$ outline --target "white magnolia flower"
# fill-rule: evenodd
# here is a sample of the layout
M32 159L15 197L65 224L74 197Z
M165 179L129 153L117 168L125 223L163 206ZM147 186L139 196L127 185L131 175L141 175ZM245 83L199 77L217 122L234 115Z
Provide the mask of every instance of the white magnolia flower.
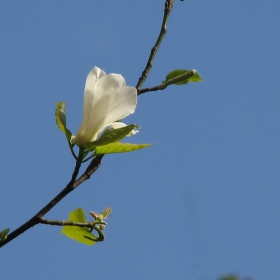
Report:
M74 141L79 147L86 148L87 143L97 140L100 134L105 128L109 126L114 129L126 126L125 124L117 121L122 119L130 114L134 113L137 102L137 92L136 88L127 86L124 78L118 74L110 74L106 75L104 71L97 67L94 67L87 77L85 86L84 101L84 105L83 109L84 115L82 123L77 133ZM139 131L134 130L129 134L132 135Z

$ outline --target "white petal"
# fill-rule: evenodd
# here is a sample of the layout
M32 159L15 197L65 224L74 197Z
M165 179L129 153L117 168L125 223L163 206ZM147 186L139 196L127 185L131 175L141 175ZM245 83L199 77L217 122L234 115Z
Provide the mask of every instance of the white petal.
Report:
M108 89L104 92L102 96L98 101L94 101L89 119L88 129L92 131L95 130L95 132L100 130L102 127L106 126L110 123L114 122L123 118L134 112L136 107L137 101L137 92L136 88L129 87L125 87L127 86L116 89ZM92 138L91 141L96 140ZM101 91L101 89L98 90Z
M120 122L114 122L107 125L114 129L122 128L123 127L128 126L124 123Z
M81 140L90 137L89 132L87 129L88 124L94 98L95 92L95 85L96 83L101 77L106 76L106 73L98 67L94 67L89 73L87 77L85 85L84 100L84 104L83 108L84 114L82 122L77 133L77 140L78 144L83 146L86 144L84 143L82 144L81 142L85 142Z
M96 88L95 99L95 103L100 98L106 94L110 94L111 92L111 90L126 86L125 80L121 75L117 74L110 74L100 78L96 83L95 88Z
M135 110L137 102L137 92L136 88L125 86L125 80L120 74L112 74L106 75L105 72L96 67L88 74L85 89L84 118L82 123L76 135L76 142L78 146L85 147L87 142L96 140L103 129L111 123L115 122L133 113ZM133 135L139 131L133 130L129 135Z
M84 102L84 113L87 114L90 110L90 108L92 104L93 98L95 91L95 86L96 82L102 77L107 75L106 74L104 71L97 67L94 67L89 73L87 77L85 85Z
M127 86L125 86L115 90L114 95L112 95L110 99L110 103L108 107L108 111L106 119L107 124L108 123L122 119L127 116L131 114L135 111L137 103L137 92L136 88Z
M122 128L123 127L127 126L127 125L121 122L112 122L114 123L109 123L111 124L107 125L114 129ZM139 132L138 130L134 129L126 136L132 136Z

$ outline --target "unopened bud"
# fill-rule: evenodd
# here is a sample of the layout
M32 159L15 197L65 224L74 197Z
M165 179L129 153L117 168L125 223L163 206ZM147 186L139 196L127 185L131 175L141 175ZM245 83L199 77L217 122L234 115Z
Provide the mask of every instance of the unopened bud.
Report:
M99 216L99 214L95 212L90 211L89 214L95 219L97 219Z
M101 224L100 226L100 230L104 230L105 229L105 225Z

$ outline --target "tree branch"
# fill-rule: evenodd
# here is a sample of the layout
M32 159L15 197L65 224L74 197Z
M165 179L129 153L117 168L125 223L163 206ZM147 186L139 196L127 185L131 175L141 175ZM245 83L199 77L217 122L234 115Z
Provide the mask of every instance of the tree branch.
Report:
M0 242L0 248L2 247L32 227L40 223L47 224L51 224L49 220L43 219L43 216L48 212L60 201L67 195L86 180L90 178L92 174L96 171L101 164L103 156L96 156L91 162L86 170L81 177L77 178L81 164L79 160L76 161L76 165L74 170L70 181L64 189L53 199L34 216L29 220L21 226L9 234L6 239ZM166 0L165 5L164 14L161 28L160 33L156 42L152 49L146 66L140 77L136 87L139 94L149 91L158 90L161 88L154 89L157 87L141 90L140 90L143 84L147 78L150 71L152 67L152 64L158 49L167 31L166 26L168 18L173 6L174 0ZM67 222L68 221L52 221L53 225L56 223Z
M9 234L6 239L0 242L0 248L8 243L23 233L27 230L41 222L43 216L48 212L60 201L67 195L82 183L86 180L90 178L90 177L98 168L101 164L101 160L103 156L96 156L91 162L86 170L81 177L76 180L81 164L78 160L77 162L70 181L66 187L53 199L34 216L28 221L18 228Z
M174 0L166 0L165 5L164 14L161 28L160 33L156 42L154 46L151 50L151 52L148 61L144 70L142 73L136 86L136 89L139 91L147 78L150 71L152 67L153 61L157 52L158 49L167 31L167 28L166 28L169 15L173 7L173 4Z

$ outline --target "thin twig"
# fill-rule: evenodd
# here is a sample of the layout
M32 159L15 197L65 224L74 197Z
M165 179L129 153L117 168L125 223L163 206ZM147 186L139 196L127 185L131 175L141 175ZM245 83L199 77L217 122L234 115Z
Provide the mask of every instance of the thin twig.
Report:
M83 227L92 228L97 225L99 224L106 225L106 222L101 221L97 220L95 220L91 222L82 223L80 222L76 222L60 220L52 220L41 218L39 223L44 224L59 226L74 226Z
M138 95L142 94L143 93L152 91L163 90L167 88L170 85L182 82L183 81L187 80L196 74L197 74L197 71L195 70L191 70L186 73L174 78L167 81L157 86L152 87L139 90L138 91Z
M166 0L165 5L164 14L161 28L160 33L156 42L154 46L151 50L150 56L147 63L145 68L140 77L138 82L136 86L136 89L139 91L147 78L150 71L152 67L153 61L157 52L158 49L167 31L167 23L169 15L172 9L174 0Z
M69 184L73 184L77 177L81 166L81 161L78 161L77 159L76 164L76 165L72 175L71 180L69 183Z
M145 88L138 91L138 95L148 92L161 90L159 89L160 85L157 86L152 87L148 88Z

